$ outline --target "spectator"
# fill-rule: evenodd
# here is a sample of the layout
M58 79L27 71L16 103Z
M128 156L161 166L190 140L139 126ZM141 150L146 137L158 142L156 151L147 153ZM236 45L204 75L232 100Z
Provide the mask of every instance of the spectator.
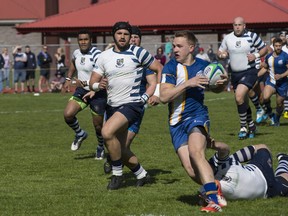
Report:
M211 43L208 47L207 53L209 58L211 62L217 61L217 57L213 50L213 46Z
M169 37L167 35L165 38L166 43L165 44L165 57L166 55L167 59L169 59L173 56L171 56L172 54L172 47L173 49L172 43Z
M23 52L22 51L22 46L16 46L13 51L14 63L14 92L17 93L18 93L18 81L22 82L21 83L21 93L24 93L24 86L26 79L26 65L27 57L25 53Z
M26 70L26 77L27 91L30 92L35 92L35 72L37 65L35 53L31 52L30 46L27 45L25 48L25 54L27 55Z
M3 72L2 68L3 68L5 63L4 59L2 55L0 55L0 93L2 93L3 89Z
M43 45L42 50L38 55L37 57L38 61L38 64L40 68L40 76L38 84L39 92L43 92L42 88L42 84L44 83L48 89L49 92L51 92L50 85L49 87L50 69L50 65L52 61L51 55L47 52L48 48L46 45Z
M2 51L2 55L4 59L5 63L3 69L4 74L2 80L3 78L3 80L6 84L6 89L9 90L10 88L10 72L11 62L10 57L8 53L8 48L4 47Z
M55 56L56 60L56 64L57 72L60 72L62 76L65 76L66 72L65 60L65 56L64 49L62 48L58 48L57 51L54 56Z
M207 53L204 52L204 48L200 47L199 50L199 52L196 56L196 57L204 60L210 62L210 60Z
M156 59L163 65L165 65L166 61L166 56L164 55L164 51L162 47L158 47L157 50L157 52L155 56L154 55L155 59Z
M51 82L51 83L50 87L52 92L56 93L61 91L65 82L65 79L64 74L59 71L56 71L55 77Z

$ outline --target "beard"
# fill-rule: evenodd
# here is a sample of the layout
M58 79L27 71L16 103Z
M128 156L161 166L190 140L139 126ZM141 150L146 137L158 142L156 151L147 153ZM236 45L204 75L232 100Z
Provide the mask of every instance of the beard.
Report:
M120 41L115 41L115 43L117 47L120 51L124 51L128 49L130 45L129 43L129 39L128 41L122 41L118 42ZM124 45L120 44L122 43L125 42L125 44Z

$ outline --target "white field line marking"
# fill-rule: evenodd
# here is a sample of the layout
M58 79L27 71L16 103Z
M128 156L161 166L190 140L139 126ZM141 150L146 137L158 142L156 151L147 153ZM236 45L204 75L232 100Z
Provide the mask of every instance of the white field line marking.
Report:
M0 114L16 114L31 113L39 113L43 112L41 113L46 112L61 112L59 111L63 112L63 110L57 109L53 110L31 110L33 111L29 110L25 110L21 111L20 110L16 111L0 111Z
M228 99L226 97L222 97L220 98L216 98L204 100L209 102L214 101L223 100Z

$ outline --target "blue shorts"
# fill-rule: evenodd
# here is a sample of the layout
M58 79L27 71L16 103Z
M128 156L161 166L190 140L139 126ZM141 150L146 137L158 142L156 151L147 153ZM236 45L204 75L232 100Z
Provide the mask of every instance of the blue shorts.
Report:
M125 116L125 117L128 121L128 128L141 118L142 113L144 108L143 104L139 102L140 103L132 103L124 104L118 107L112 107L108 105L107 104L106 113L106 119L108 120L114 113L119 112Z
M143 109L141 115L128 129L130 131L136 134L138 134L139 130L140 130L140 126L142 122L143 117L145 112L145 108L143 106Z
M268 189L267 190L267 197L273 197L282 195L286 194L287 196L288 188L283 185L281 181L281 177L275 177L274 172L272 166L272 160L270 152L266 149L260 149L249 162L249 164L253 164L257 166L260 169L264 176L267 182Z
M276 84L273 84L270 80L270 78L267 78L266 83L266 85L269 85L275 89L277 94L282 97L286 97L287 95L288 86L288 82L287 81L281 82L276 82Z
M87 98L87 102L84 102L82 98L83 96L89 92L90 91L83 89L85 88L77 87L73 95L70 99L71 100L76 100L83 110L85 108L89 105L92 112L93 113L99 115L104 115L107 104L107 92L104 90L96 92L94 96L91 98Z
M172 141L172 143L176 152L181 146L186 145L187 145L188 141L188 138L194 127L201 127L205 129L206 133L206 134L203 135L208 135L209 133L210 125L210 121L208 115L201 115L194 118L190 118L179 123L179 124L172 126L170 124L170 133Z
M258 69L254 68L251 68L244 71L238 72L232 72L231 77L231 83L233 87L233 89L236 89L239 84L242 84L246 86L250 89L252 89L256 82L257 82L258 78L257 73L258 73Z
M47 79L51 78L50 77L50 68L40 68L40 75L46 78Z
M17 83L19 81L21 82L25 82L26 80L26 69L14 69L14 83Z

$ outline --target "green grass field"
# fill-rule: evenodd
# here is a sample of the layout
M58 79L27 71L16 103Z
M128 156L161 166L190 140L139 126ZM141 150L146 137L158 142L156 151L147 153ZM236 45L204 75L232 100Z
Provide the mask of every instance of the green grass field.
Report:
M63 121L63 110L71 94L52 94L46 93L36 97L32 94L0 95L0 144L1 148L0 159L0 215L108 215L147 216L202 215L200 208L197 204L198 200L197 195L198 185L190 180L181 166L171 144L167 121L167 106L163 105L147 109L139 135L134 141L132 148L145 168L153 178L152 184L139 188L134 188L135 179L128 169L124 167L125 186L117 191L107 191L106 187L111 176L103 173L103 161L95 161L93 155L96 147L96 143L89 111L85 110L78 115L80 124L90 135L78 152L71 152L70 145L74 138L72 131ZM207 92L206 97L206 104L209 108L211 123L211 135L217 139L228 143L233 151L250 144L267 143L275 156L279 152L288 152L287 138L288 120L282 119L281 126L276 128L265 125L258 126L258 136L254 139L239 141L237 135L239 128L239 122L235 104L233 94L225 92L218 94ZM262 199L250 201L229 201L222 215L288 215L287 198L275 198L266 200ZM211 156L214 152L208 149L207 156Z

